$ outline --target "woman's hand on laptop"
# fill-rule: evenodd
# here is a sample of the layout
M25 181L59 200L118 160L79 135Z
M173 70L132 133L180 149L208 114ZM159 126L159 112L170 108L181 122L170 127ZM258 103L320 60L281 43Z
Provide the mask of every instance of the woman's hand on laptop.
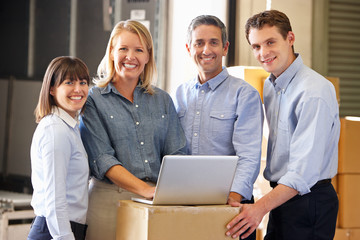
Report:
M143 193L141 195L147 199L152 199L154 196L155 191L155 187L151 186L148 185L145 189L144 187Z

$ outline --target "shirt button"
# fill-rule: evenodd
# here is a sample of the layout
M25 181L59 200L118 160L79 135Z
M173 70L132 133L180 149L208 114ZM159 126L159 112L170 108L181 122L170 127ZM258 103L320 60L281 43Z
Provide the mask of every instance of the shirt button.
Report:
M277 91L279 92L276 94L280 95L281 93L281 91Z
M136 121L136 125L139 125L141 123L137 122Z
M202 90L201 89L201 93L204 93L206 91Z
M201 113L198 111L195 113L198 115Z
M138 108L139 107L136 103L135 107Z
M110 116L111 119L113 119L113 116Z
M141 145L144 145L144 142L140 142Z
M224 115L222 114L219 116L222 118L224 118Z
M148 163L148 160L144 160L145 163Z
M194 133L195 138L198 134L196 133Z
M162 115L162 119L163 118L166 116Z

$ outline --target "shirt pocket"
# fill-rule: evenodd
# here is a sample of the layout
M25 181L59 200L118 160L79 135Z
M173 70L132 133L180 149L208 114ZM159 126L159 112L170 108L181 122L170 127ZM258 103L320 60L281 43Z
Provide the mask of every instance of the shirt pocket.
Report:
M278 124L278 130L279 132L287 134L289 130L288 131L289 127L288 122L282 119L279 119Z
M290 139L289 126L288 121L281 119L279 119L278 124L278 126L276 136L276 142L277 152L278 156L277 157L282 159L286 159L289 157L290 145Z
M153 126L154 134L160 137L162 137L166 135L168 128L168 118L169 118L168 114L164 113L152 113L151 116L151 121Z
M130 127L130 123L129 119L133 119L127 113L121 114L121 113L114 110L109 110L104 113L102 117L102 121L104 125L105 130L106 128L106 134L105 136L101 136L101 138L106 139L106 137L109 137L111 142L115 143L123 141L128 141L130 135L134 134L133 133ZM101 134L105 134L105 133L101 133Z
M214 137L218 136L220 134L224 135L224 134L233 136L232 135L232 134L234 130L234 123L236 119L236 113L233 111L211 111L210 114L210 122L211 132Z

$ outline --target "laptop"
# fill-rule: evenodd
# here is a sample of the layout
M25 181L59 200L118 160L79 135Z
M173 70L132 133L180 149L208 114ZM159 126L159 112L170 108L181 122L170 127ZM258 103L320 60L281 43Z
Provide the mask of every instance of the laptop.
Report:
M235 173L238 159L238 156L215 156L193 155L166 155L163 158L153 199L151 200L143 198L132 198L133 201L149 204L158 205L195 205L226 204Z

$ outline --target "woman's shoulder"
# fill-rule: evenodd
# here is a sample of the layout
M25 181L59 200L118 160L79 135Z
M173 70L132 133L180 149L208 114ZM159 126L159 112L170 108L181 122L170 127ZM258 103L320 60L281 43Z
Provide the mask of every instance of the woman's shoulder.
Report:
M68 134L69 128L63 120L58 116L54 114L50 114L41 119L35 131L38 134L53 135L57 137L63 138L64 136Z
M90 87L89 91L89 95L96 95L101 94L101 92L106 88L102 87L99 87L95 85L94 85Z
M152 86L153 90L154 90L154 94L165 95L169 95L166 91L156 86Z
M56 115L52 113L51 113L47 115L42 118L39 123L38 126L44 127L56 124L60 122L61 121L60 117L59 117Z

